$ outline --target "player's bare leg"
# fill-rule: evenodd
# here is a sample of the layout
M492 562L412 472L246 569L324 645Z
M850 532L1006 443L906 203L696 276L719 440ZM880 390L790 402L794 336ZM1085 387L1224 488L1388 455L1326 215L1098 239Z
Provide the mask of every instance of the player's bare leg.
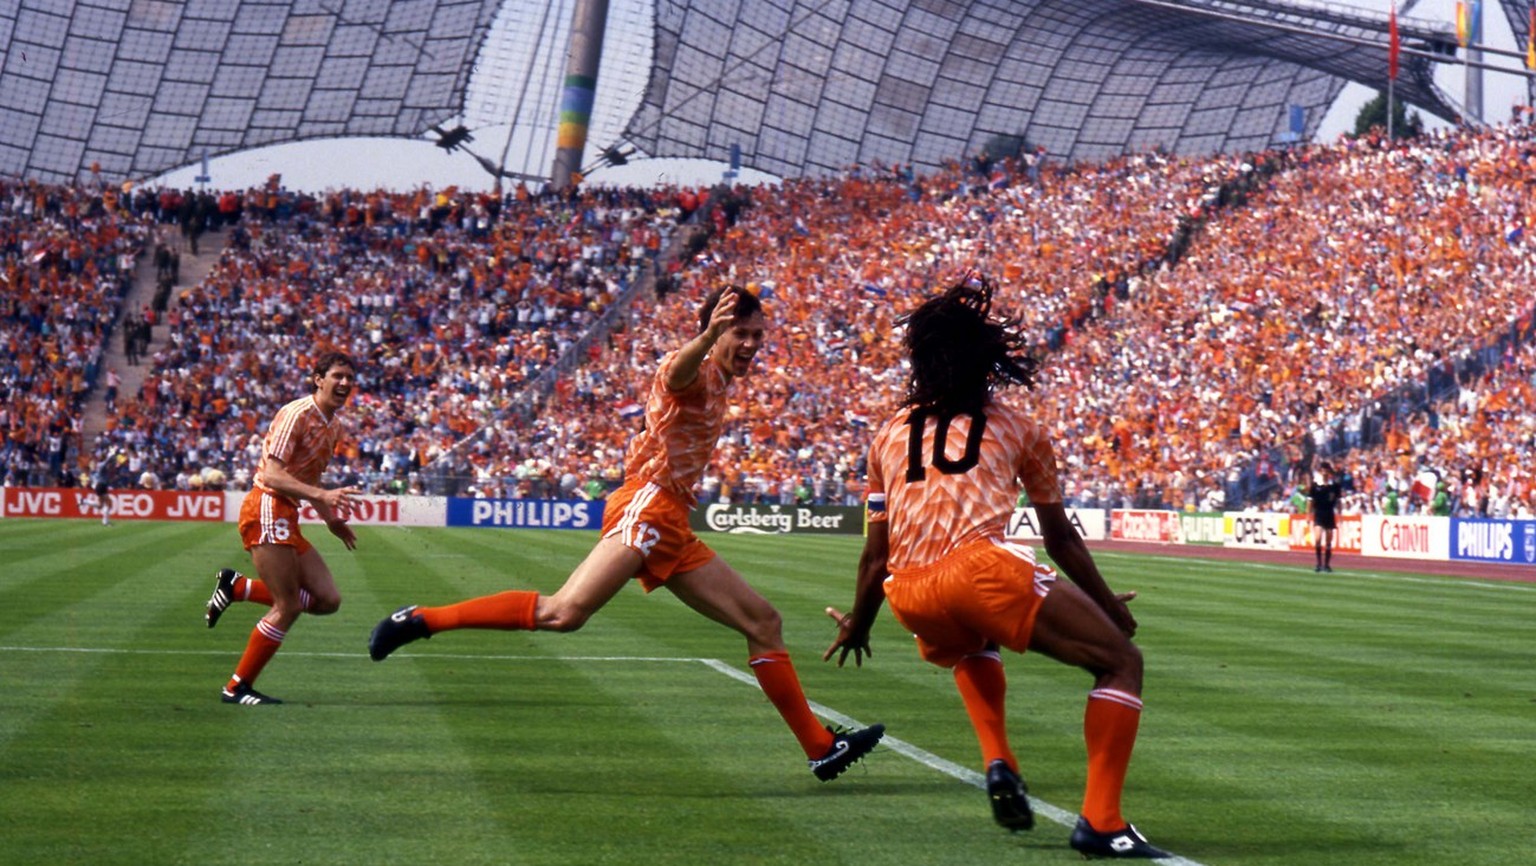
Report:
M693 610L740 633L746 639L750 667L762 689L800 743L814 774L824 782L836 777L875 746L883 735L883 724L841 733L823 725L810 709L782 636L782 622L778 611L719 556L699 568L672 576L664 585Z

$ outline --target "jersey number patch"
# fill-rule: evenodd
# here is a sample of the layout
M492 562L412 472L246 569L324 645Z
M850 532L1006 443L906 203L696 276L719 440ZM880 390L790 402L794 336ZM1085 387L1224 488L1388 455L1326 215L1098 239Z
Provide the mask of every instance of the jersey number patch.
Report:
M971 421L963 452L959 460L951 460L945 455L949 428L956 414L938 415L933 442L932 466L945 475L962 474L976 466L979 461L981 446L986 423L986 415L979 413L959 413L968 415ZM909 483L921 482L927 476L922 451L925 422L933 413L928 410L911 411L906 422L910 427L908 446L908 466L905 479Z

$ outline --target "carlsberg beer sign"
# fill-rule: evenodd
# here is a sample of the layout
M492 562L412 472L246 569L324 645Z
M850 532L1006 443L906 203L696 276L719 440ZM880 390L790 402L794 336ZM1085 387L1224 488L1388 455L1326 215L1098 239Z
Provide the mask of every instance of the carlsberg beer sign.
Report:
M862 508L855 506L822 506L759 504L734 504L712 503L693 510L690 514L690 523L695 531L747 533L800 533L857 535L862 533Z

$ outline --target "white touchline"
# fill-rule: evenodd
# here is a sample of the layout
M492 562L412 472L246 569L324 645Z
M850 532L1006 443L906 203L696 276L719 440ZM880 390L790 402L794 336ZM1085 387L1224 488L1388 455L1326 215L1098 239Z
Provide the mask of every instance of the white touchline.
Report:
M561 656L434 653L427 654L397 654L403 657L415 657L423 660L438 659L504 661L565 661L699 663L742 683L758 688L758 682L751 673L739 670L718 659L679 657L593 656ZM888 734L880 741L883 746L907 758L979 789L985 789L985 778L981 773L947 760ZM0 646L0 652L168 655L229 655L227 650L170 650L114 648ZM1075 825L1076 815L1031 795L1030 801L1035 813L1066 827ZM840 725L851 728L864 727L863 723L818 702L808 701L810 707L819 716ZM293 651L284 653L284 657L354 658L364 654L352 652ZM1174 866L1204 866L1198 862L1174 855L1157 862Z
M881 741L881 745L916 762L980 789L985 789L985 776L976 771L942 758L897 738L887 735ZM1030 795L1030 803L1036 813L1066 827L1074 826L1077 815ZM852 728L863 727L862 723L818 702L809 701L810 708L818 715L837 724ZM702 663L731 678L757 687L755 676L715 659L699 659ZM1196 861L1174 855L1156 862L1183 866L1203 866Z

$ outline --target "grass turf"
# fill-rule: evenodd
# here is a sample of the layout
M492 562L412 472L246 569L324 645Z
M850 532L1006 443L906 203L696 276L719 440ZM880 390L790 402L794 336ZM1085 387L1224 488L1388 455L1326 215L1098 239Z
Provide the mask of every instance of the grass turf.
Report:
M909 636L883 615L865 668L839 670L818 660L833 631L821 608L849 602L858 539L755 536L709 538L784 614L786 636L810 699L860 722L882 721L924 761L884 748L832 784L815 782L791 738L759 691L700 659L746 671L742 640L687 610L668 594L625 590L578 635L462 631L408 647L380 665L366 659L365 638L374 621L403 603L440 603L509 588L555 589L594 540L588 532L362 528L355 553L318 537L347 601L334 617L302 619L258 685L290 703L269 709L225 706L216 697L261 609L236 604L213 632L200 619L216 568L247 564L230 527L213 524L0 520L0 858L9 863L290 863L941 864L1074 862L1063 827L1048 821L1012 837L993 825L982 794L964 773L980 768L975 743L948 674L919 662ZM1100 553L1099 562L1117 589L1137 589L1148 703L1125 809L1154 842L1206 866L1278 864L1526 864L1526 813L1536 794L1531 754L1536 740L1536 585L1515 584ZM1081 795L1084 674L1040 658L1008 657L1010 729L1033 795L1072 813Z

